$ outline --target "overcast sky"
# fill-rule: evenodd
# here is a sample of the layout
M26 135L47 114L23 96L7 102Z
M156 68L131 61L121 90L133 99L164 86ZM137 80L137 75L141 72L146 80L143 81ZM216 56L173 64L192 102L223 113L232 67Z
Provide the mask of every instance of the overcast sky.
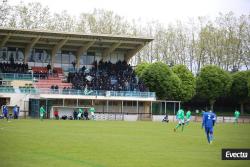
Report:
M129 20L141 18L142 21L158 20L163 23L167 23L175 21L176 19L181 20L186 20L193 17L196 18L199 16L208 16L212 18L218 15L219 12L226 13L232 11L238 16L242 14L250 14L250 0L22 0L24 3L33 2L40 2L44 5L46 5L50 8L51 12L59 12L63 10L67 10L70 14L77 15L82 12L92 12L94 8L111 10L120 15L123 16ZM9 3L14 5L20 3L21 0L12 0L8 0Z

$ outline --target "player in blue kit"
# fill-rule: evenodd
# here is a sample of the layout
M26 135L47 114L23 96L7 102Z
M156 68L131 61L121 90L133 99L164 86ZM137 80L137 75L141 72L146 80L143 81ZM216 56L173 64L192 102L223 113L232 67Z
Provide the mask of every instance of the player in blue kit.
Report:
M5 104L2 109L4 111L2 111L4 118L6 118L9 123L9 121L8 108Z
M203 127L205 128L205 132L207 137L208 143L211 144L213 140L213 127L216 121L216 117L215 113L214 113L211 111L207 112L204 112L203 115L202 129Z

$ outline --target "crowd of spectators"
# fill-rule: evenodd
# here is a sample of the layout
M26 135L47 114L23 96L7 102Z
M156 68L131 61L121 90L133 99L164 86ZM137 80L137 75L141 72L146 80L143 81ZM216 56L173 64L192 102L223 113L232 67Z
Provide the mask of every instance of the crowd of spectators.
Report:
M54 90L58 90L59 89L58 85L51 85L51 89Z
M0 62L0 71L3 73L28 73L28 64L22 63L6 62Z
M48 75L49 77L48 72L42 71L33 71L33 74L35 78L44 79L48 79Z
M148 91L148 90L144 84L140 81L138 79L135 74L135 73L130 65L125 61L118 61L115 65L110 62L106 62L100 61L99 63L95 62L93 63L93 67L90 69L86 69L84 66L81 71L73 73L69 73L68 78L68 82L71 82L73 85L73 89L78 89L82 90L86 88L93 90L100 90L121 91Z

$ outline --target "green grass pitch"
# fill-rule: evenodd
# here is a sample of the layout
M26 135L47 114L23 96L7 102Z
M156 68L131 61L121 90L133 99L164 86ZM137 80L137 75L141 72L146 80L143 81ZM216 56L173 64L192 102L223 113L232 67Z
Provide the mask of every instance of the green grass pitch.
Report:
M5 120L0 120L0 166L3 167L54 167L58 166L63 167L121 167L183 167L214 167L221 166L230 167L249 166L249 161L221 161L221 148L250 148L250 124L242 124L238 125L228 124L216 124L215 129L215 140L210 146L206 140L204 130L201 129L200 123L192 123L187 127L185 127L184 132L179 131L173 132L175 123L147 122L140 121L136 122L110 121L68 121L45 120L41 122L40 120L12 120L10 123Z

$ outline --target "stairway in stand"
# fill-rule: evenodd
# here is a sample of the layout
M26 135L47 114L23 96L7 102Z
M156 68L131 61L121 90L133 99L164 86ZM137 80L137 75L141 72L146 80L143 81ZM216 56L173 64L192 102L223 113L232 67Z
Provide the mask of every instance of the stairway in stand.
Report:
M54 68L56 71L58 75L56 76L49 76L48 79L41 79L37 81L39 82L34 83L34 86L37 88L51 88L52 85L58 85L59 89L63 89L64 87L68 88L68 87L72 88L72 84L70 83L64 83L63 81L64 77L63 70L60 68Z

